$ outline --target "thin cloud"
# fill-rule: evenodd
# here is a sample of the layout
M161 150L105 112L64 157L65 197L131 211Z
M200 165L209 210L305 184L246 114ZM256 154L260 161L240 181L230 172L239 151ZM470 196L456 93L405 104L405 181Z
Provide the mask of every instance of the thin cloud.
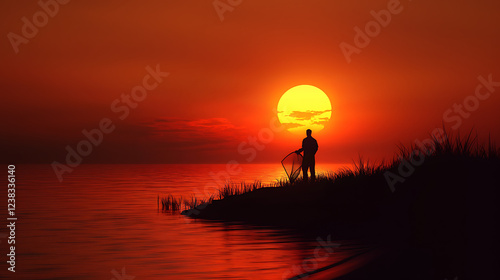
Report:
M309 110L307 111L292 111L288 116L295 118L298 120L304 121L306 120L310 120L315 117L331 111L332 110L317 111L313 111Z
M288 129L300 127L304 127L304 125L296 123L281 123L282 127L283 125L285 129Z

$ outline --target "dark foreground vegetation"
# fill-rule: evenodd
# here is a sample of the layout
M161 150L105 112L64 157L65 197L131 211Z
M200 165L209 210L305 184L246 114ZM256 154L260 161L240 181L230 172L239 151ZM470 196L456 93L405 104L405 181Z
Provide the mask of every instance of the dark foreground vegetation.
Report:
M467 137L448 137L440 141L434 139L433 144L426 147L400 147L400 152L391 162L374 166L360 159L353 170L345 169L338 172L319 176L315 182L298 181L293 183L282 181L271 187L265 187L259 184L243 185L227 184L217 196L209 200L191 204L191 208L182 213L193 218L226 221L234 221L292 229L303 233L320 234L326 232L340 239L344 238L365 240L376 248L383 248L384 255L366 266L340 279L456 279L492 279L498 277L497 265L500 259L500 215L500 152L491 143L481 144L470 133Z

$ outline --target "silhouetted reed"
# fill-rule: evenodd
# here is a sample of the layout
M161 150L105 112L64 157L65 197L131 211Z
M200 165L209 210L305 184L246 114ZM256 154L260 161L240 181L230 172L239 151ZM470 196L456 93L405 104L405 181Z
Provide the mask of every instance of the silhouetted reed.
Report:
M193 195L192 195L190 199L187 199L183 200L183 209L185 210L189 209L193 209L201 205L203 205L211 203L213 200L213 195L212 195L207 199L201 199Z
M239 195L259 189L264 187L260 181L256 181L253 183L247 183L243 182L239 184L234 183L230 182L226 183L226 185L219 190L218 195L218 199L222 199L233 196L238 195Z
M174 198L172 195L168 195L165 197L161 198L162 211L178 211L181 209L182 201L182 197L178 198Z

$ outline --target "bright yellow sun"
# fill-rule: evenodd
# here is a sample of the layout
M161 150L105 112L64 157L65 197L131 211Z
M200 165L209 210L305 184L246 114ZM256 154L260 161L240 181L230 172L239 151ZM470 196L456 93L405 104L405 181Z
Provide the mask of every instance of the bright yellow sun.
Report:
M328 96L319 88L309 85L299 85L290 89L283 94L279 101L277 109L279 120L291 133L304 134L307 129L310 129L315 132L322 130L327 122L330 120L332 107Z

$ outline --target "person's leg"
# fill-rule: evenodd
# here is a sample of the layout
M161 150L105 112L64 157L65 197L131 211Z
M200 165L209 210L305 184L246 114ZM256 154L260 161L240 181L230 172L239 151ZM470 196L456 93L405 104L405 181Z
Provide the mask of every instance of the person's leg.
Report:
M307 161L303 161L302 168L303 175L303 179L304 181L308 181L308 165Z
M310 162L310 167L311 179L314 181L316 179L315 172L315 160L312 160L311 164Z

